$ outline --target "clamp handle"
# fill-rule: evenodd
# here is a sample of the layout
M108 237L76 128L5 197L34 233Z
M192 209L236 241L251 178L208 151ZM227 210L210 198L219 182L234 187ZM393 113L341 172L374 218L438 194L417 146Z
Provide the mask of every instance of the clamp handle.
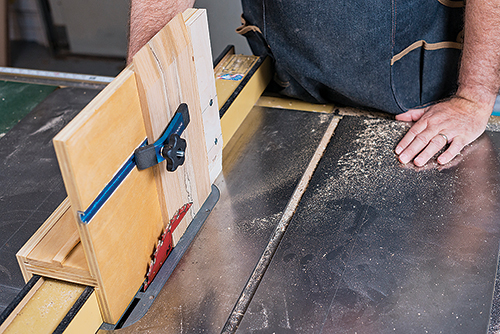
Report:
M134 158L137 168L140 170L146 169L155 165L167 159L167 171L175 171L177 167L183 164L185 160L185 152L187 144L180 136L190 122L189 110L187 104L183 103L179 105L179 106L171 121L167 126L162 135L155 143L143 146L135 150Z

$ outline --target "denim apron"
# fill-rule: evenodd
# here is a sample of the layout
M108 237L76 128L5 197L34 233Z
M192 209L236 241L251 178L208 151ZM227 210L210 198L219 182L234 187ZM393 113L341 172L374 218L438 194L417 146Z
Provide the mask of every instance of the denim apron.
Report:
M275 80L282 94L311 102L325 103L331 102L352 106L379 110L395 114L445 98L453 94L457 87L458 68L463 41L463 1L451 0L340 0L336 1L314 0L242 0L243 10L242 20L244 24L237 30L247 38L254 54L271 56L275 64Z

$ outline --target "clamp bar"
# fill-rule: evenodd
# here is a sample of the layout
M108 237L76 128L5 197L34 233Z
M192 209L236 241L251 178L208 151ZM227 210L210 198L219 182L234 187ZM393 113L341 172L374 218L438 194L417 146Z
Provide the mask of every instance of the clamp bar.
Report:
M95 199L84 212L80 212L78 213L80 221L85 224L88 224L98 211L111 196L118 187L123 181L130 173L136 165L134 155L133 153L112 179L104 188ZM148 144L146 138L143 143L139 147L143 147Z
M190 120L188 108L187 104L182 103L177 110L161 137L153 144L148 145L147 137L143 142L130 157L84 212L78 212L79 220L84 224L88 224L95 215L123 181L136 166L140 170L153 166L167 159L167 170L173 171L184 162L184 153L186 146L185 140L179 137L188 125ZM176 145L170 145L173 141Z

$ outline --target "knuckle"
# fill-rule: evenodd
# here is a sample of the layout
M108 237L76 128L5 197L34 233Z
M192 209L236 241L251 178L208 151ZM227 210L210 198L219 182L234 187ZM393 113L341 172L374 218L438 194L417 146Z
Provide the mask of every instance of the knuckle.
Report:
M430 142L431 143L434 145L439 146L443 146L442 140L443 142L444 138L443 138L439 135L437 136L432 138ZM439 138L440 137L442 138Z
M429 119L427 120L429 127L434 127L438 125L441 121L439 116L437 115L432 115L435 117L429 117Z
M461 151L468 143L465 139L459 136L455 137L450 140L450 149L453 149L457 151Z
M415 141L421 142L422 144L427 145L429 142L430 141L428 137L427 136L427 135L421 133L419 134L415 137Z
M415 126L411 127L408 131L408 134L413 137L417 137L415 136L419 135L420 131L417 130Z

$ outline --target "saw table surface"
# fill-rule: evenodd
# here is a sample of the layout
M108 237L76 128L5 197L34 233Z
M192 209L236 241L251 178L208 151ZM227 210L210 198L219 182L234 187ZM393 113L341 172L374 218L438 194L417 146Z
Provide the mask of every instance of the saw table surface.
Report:
M245 286L252 283L251 274L263 253L301 176L333 115L271 108L254 107L224 157L223 173L216 182L221 192L220 200L147 314L142 319L116 333L204 333L235 332L227 326L231 317L244 315L236 333L487 333L495 281L500 233L499 173L497 151L500 133L491 131L466 150L461 158L445 168L439 168L434 162L422 170L400 165L392 150L408 128L406 124L385 119L343 115L335 132L287 229L265 274L257 279L259 285L254 295L243 293ZM233 309L240 299L251 300L248 309ZM493 334L499 320L493 316L489 332Z
M422 170L401 166L392 152L396 142L407 129L405 125L388 119L311 112L255 106L224 152L223 172L215 183L221 192L219 201L146 315L136 323L115 331L119 333L220 333L238 300L249 297L250 302L236 333L494 333L499 329L498 290L494 292L500 234L498 225L500 213L498 151L500 147L500 133L493 127L477 143L466 150L458 163L442 169L432 165ZM56 90L0 140L0 182L1 242L0 255L0 302L5 306L23 284L14 254L66 196L51 143L52 138L99 90L64 87ZM241 296L295 189L331 120L339 117L339 124L283 237L253 296Z
M48 85L38 85L26 83L4 81L0 81L0 137L4 135L9 130L21 119L25 116L47 96L58 87L54 86Z
M26 87L18 92L19 96L14 99L7 96L6 101L18 100L16 104L10 104L5 111L19 115L27 105L31 105L32 111L18 123L0 139L0 295L0 310L4 309L25 284L15 256L17 252L63 200L67 196L52 144L52 138L97 94L99 90L76 88L45 88L35 85L12 83L17 89L21 86ZM46 89L54 92L49 94L23 95L25 91L46 92Z
M486 135L466 151L457 165L442 169L434 163L422 170L400 165L392 150L409 127L391 120L344 117L340 122L326 152L246 313L237 333L293 333L486 333L495 278L500 232L500 178L497 157L490 140Z

